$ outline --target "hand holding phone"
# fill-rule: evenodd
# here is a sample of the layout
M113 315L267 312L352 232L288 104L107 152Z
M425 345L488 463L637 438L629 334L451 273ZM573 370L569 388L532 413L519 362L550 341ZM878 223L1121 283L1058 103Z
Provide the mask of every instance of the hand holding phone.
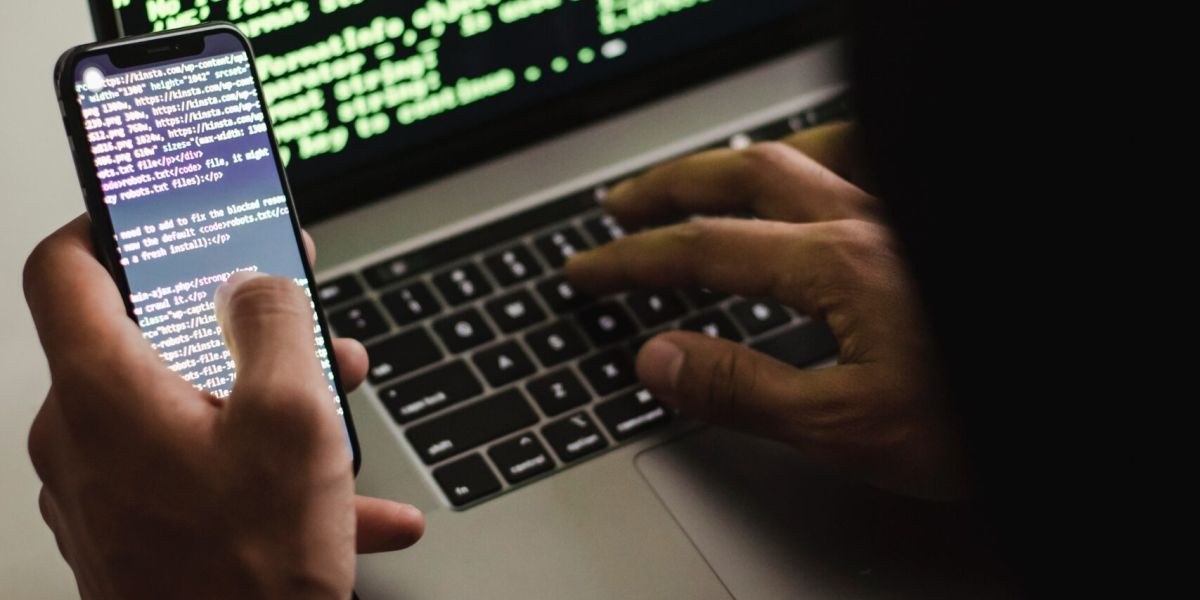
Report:
M312 301L293 277L240 275L211 289L209 313L222 327L223 344L240 368L228 394L207 390L184 378L147 334L146 319L130 320L136 306L123 270L108 271L96 258L109 243L118 261L130 255L118 253L112 237L95 239L93 223L81 216L45 240L30 257L25 270L25 291L50 367L53 384L30 432L29 452L44 486L40 499L42 511L76 577L83 597L348 597L354 574L354 552L403 548L420 537L424 521L417 509L392 502L355 496L346 427L331 406L331 380L318 355L316 334L325 331L313 317ZM351 389L361 383L366 371L366 354L357 342L324 338L339 361L338 382ZM239 35L227 29L211 27L75 51L76 57L115 46L163 47L157 37ZM80 160L80 170L99 167Z
M238 370L213 313L214 289L237 272L266 273L290 278L309 295L313 280L285 172L263 104L249 43L233 26L215 25L76 48L64 54L57 67L58 93L98 251L126 300L127 311L170 368L198 389L222 398L231 393ZM329 414L340 415L356 472L360 461L350 411L337 376L336 358L330 351L330 338L317 302L313 297L313 350L327 376Z

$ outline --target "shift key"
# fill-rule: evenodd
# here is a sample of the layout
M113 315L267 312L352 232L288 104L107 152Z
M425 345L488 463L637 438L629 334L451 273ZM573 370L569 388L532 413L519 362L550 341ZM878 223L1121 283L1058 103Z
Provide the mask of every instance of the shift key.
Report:
M530 425L537 421L537 417L521 392L516 389L511 389L456 411L430 420L408 429L406 433L408 439L426 464L433 464Z

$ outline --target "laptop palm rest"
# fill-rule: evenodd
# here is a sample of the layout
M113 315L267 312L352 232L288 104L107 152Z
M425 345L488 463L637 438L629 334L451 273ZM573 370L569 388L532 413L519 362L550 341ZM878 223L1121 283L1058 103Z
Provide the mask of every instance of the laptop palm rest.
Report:
M975 535L967 511L961 506L906 499L838 478L807 465L791 447L716 428L705 428L685 437L641 453L636 460L636 466L729 591L738 600L791 598L1004 597L1013 592Z

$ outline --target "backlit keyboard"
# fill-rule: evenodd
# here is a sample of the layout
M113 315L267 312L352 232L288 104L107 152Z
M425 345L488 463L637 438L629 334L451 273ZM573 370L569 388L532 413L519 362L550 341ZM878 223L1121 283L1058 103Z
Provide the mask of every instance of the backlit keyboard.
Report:
M322 284L317 288L336 334L365 342L371 359L367 381L452 505L465 508L588 458L668 422L674 415L638 384L634 368L635 352L654 334L673 329L685 329L746 344L795 365L804 366L836 355L837 344L823 323L801 316L770 300L733 297L704 290L641 290L595 299L576 290L560 273L568 256L626 235L596 202L609 188L600 185ZM798 130L849 116L844 96L713 145L735 146L783 137Z

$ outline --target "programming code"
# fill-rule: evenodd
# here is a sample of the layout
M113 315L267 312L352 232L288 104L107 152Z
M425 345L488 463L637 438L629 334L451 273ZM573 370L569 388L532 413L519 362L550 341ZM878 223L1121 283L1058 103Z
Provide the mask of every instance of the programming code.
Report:
M126 34L165 30L215 20L231 21L253 42L266 102L280 145L279 151L295 182L328 175L401 150L469 130L470 126L534 105L538 101L608 79L654 60L671 56L715 38L797 10L797 3L757 0L114 0L117 19Z
M210 36L200 57L130 70L117 69L105 55L86 58L79 63L76 89L102 195L112 221L120 261L129 284L134 315L144 335L170 367L196 387L222 397L230 393L237 368L224 342L213 304L215 289L237 271L257 271L290 277L306 291L310 292L284 188L280 179L248 56L231 36ZM318 356L334 391L331 364L321 329L314 319L313 330Z

